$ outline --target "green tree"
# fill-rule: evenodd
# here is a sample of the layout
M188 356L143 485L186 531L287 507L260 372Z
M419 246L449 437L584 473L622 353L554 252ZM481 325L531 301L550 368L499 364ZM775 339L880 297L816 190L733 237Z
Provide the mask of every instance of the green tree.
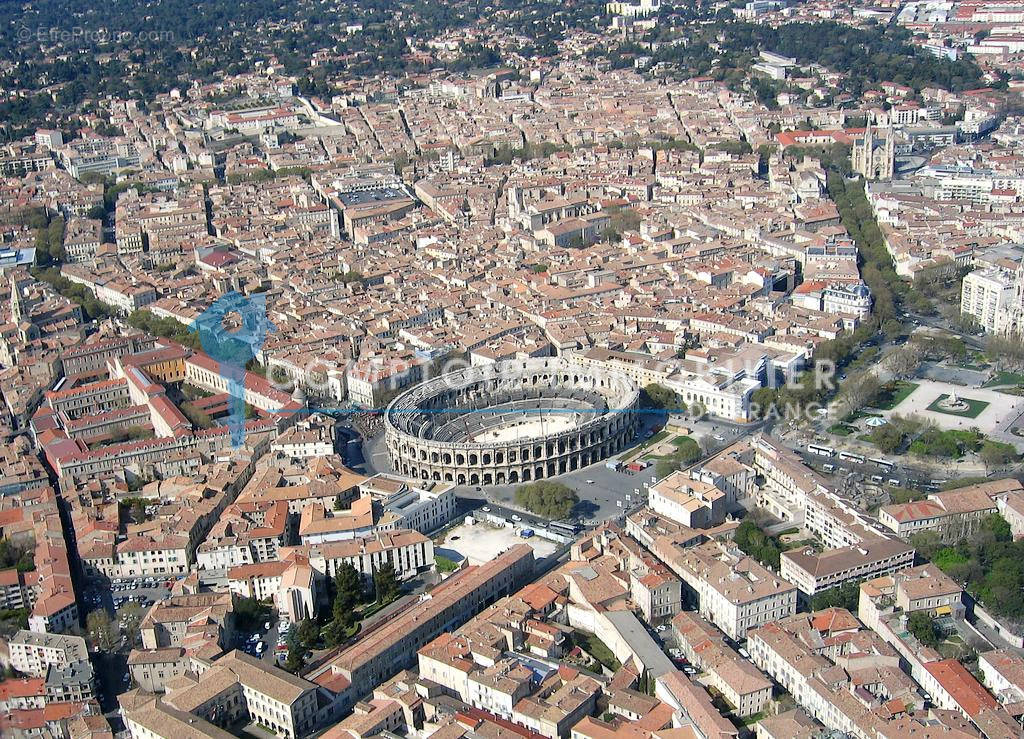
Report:
M270 616L271 610L268 605L252 598L242 597L236 599L234 608L235 620L240 629L247 631L255 631Z
M678 398L675 392L657 383L651 383L644 387L641 392L640 401L641 407L653 409L673 409L677 407L677 402Z
M1009 444L990 440L986 440L982 445L978 453L983 464L988 468L997 468L1002 467L1017 459L1018 455L1014 447Z
M438 572L443 573L453 572L458 569L459 565L458 563L451 559L442 555L435 555L435 565Z
M377 603L385 603L394 601L399 596L401 589L396 573L393 566L390 562L385 562L374 574L374 585Z
M1013 539L1011 526L1004 517L998 514L990 514L981 521L980 528L980 535L987 537L994 543L1011 543Z
M734 535L734 541L741 550L765 565L775 570L779 569L780 564L781 546L777 539L767 534L752 520L746 519L739 524Z
M578 497L572 489L561 483L545 480L516 487L515 498L517 504L533 513L552 519L561 519L568 516L578 501Z
M299 622L295 629L297 641L308 649L311 649L319 640L320 634L320 630L316 622L309 618L306 618Z
M21 573L35 570L34 555L34 550L32 546L14 543L10 539L0 538L0 569L16 568Z
M674 452L658 461L655 467L655 475L660 478L665 477L677 470L682 469L691 465L701 458L702 452L699 444L693 439L689 437L682 437L675 442L677 448Z
M930 614L926 611L915 611L908 616L907 627L908 631L923 645L935 649L943 641L943 635L936 625L934 620Z
M90 642L102 652L112 652L117 645L118 635L117 629L106 610L101 608L89 612L86 618L86 632Z
M342 625L346 628L350 628L356 622L355 609L363 599L363 582L362 577L352 565L346 562L339 567L334 579L334 586L335 594L333 606L333 618L335 622Z
M140 626L143 615L142 607L139 603L133 602L129 602L122 607L119 612L120 622L120 626L123 634L127 636L130 645L133 649L141 640Z
M291 644L288 649L284 665L284 669L296 675L305 664L305 657L304 650L299 646Z
M843 608L855 614L858 609L860 586L859 581L849 581L836 587L829 588L814 595L811 600L811 610L816 611L828 608Z

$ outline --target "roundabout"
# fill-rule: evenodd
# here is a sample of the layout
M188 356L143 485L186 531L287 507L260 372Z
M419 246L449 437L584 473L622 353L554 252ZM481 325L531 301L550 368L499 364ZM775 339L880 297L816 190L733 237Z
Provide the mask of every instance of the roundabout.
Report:
M589 466L621 451L633 440L639 425L637 410L640 394L638 386L625 375L583 366L567 358L537 358L507 361L455 371L424 382L396 397L384 412L385 444L394 469L403 475L464 485L506 485L550 478Z

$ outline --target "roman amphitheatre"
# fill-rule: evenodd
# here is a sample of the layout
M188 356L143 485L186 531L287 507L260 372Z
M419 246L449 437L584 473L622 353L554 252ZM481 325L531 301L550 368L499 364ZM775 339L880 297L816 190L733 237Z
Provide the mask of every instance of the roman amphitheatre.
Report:
M384 412L385 442L394 468L404 475L465 485L505 485L549 478L586 467L623 450L638 432L637 410L640 393L638 386L623 374L587 367L569 358L534 358L470 367L431 379L397 396Z

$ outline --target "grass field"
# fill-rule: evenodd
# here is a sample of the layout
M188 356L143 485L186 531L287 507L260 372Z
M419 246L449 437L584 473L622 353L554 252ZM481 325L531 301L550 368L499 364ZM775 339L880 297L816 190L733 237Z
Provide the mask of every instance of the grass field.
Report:
M992 379L984 383L983 387L994 387L1008 385L1017 385L1024 384L1024 374L1002 371L995 373Z
M902 381L897 382L886 385L879 393L872 405L874 407L883 410L891 410L896 407L912 393L918 387L917 383Z
M968 404L968 408L962 411L954 411L945 409L940 406L940 403L950 396L947 394L942 394L935 399L927 408L927 410L949 415L973 419L982 413L989 404L988 402L966 398L960 399Z

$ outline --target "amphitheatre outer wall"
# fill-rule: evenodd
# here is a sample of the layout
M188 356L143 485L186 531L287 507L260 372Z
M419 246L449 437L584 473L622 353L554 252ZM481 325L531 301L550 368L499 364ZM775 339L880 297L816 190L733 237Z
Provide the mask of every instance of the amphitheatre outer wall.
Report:
M398 395L384 413L385 444L395 470L406 476L463 485L506 485L551 478L589 466L625 449L638 431L639 387L624 374L584 366L563 357L505 361L464 369L436 377Z

